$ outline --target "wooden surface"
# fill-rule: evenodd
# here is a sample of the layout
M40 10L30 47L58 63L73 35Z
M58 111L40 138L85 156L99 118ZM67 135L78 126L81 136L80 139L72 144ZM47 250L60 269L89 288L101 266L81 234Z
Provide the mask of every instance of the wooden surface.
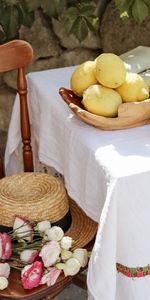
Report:
M0 46L0 72L11 71L17 69L18 71L17 82L17 86L20 99L20 116L21 116L20 120L21 132L23 147L23 153L24 171L33 171L33 163L31 143L31 138L30 125L28 109L27 100L27 84L25 76L25 67L29 65L32 61L33 55L33 51L31 45L25 41L21 40L14 40ZM2 178L3 171L0 164L0 178Z
M107 130L114 130L131 128L136 127L150 123L150 99L144 100L146 101L128 103L124 103L119 106L118 113L118 117L112 118L100 116L96 115L85 110L81 102L82 99L78 97L70 90L64 88L60 88L59 92L62 97L63 100L67 103L70 108L79 118L80 119L88 124L100 129Z
M33 52L31 45L25 41L21 40L14 40L0 46L0 72L4 72L20 68L20 67L24 67L31 63L32 62Z
M22 300L26 299L31 300L37 300L42 299L48 295L52 297L51 299L58 294L66 287L72 283L72 277L66 277L66 278L62 275L58 278L57 282L54 286L50 287L47 287L47 285L41 285L36 288L34 288L30 290L25 290L22 286L20 279L20 272L16 270L12 270L9 279L9 284L8 288L2 291L0 291L0 300L14 300L18 299Z

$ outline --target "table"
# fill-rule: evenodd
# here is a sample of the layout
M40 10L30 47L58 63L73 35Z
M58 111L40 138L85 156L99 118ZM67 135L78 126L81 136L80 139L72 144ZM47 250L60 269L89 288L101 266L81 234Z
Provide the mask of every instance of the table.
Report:
M91 218L100 223L89 266L87 283L92 299L97 300L142 300L149 299L150 289L150 278L149 274L150 254L150 143L150 125L143 126L126 130L110 131L103 131L90 126L79 120L70 110L58 94L58 89L62 86L69 88L69 79L75 67L63 68L32 73L28 74L29 92L29 107L33 141L33 145L41 162L56 169L64 176L65 184L69 194ZM7 144L6 155L6 165L7 175L21 170L22 162L18 160L18 154L21 148L18 107L18 99L16 99L12 115ZM15 160L15 164L11 163Z

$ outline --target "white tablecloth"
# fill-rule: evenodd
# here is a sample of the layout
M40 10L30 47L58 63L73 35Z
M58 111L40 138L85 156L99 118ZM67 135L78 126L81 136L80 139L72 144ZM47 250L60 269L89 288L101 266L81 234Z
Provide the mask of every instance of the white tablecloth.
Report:
M33 144L36 148L40 161L47 165L52 166L64 175L66 188L71 197L75 199L89 216L100 223L95 245L91 256L88 274L88 285L89 291L95 300L145 300L150 298L150 276L130 278L116 271L116 262L131 268L148 266L150 262L150 144L150 124L132 129L117 131L103 131L87 125L78 119L70 110L57 93L60 86L69 87L69 80L74 67L65 68L32 73L28 75L29 91L29 105L33 139ZM21 150L18 107L18 99L16 99L11 121L6 152L6 169L8 174L22 170L18 154Z

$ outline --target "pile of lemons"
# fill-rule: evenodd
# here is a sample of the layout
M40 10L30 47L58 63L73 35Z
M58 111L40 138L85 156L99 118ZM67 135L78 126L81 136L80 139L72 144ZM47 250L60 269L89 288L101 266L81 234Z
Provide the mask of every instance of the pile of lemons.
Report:
M149 98L149 87L145 80L138 74L134 73L127 73L124 62L122 61L120 57L112 53L103 53L97 57L94 61L87 61L78 66L72 74L70 82L71 88L76 95L82 97L82 103L87 111L91 112L95 114L107 117L116 117L118 113L118 108L121 103L126 102L133 102L142 101Z

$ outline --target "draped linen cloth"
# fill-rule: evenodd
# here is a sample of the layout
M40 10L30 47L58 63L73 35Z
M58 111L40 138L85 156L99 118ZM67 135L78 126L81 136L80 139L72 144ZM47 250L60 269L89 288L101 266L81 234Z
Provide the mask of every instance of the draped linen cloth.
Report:
M150 140L150 125L125 130L107 131L100 130L86 124L78 119L60 97L58 91L61 86L70 88L70 77L75 67L66 67L57 69L31 73L27 76L29 87L28 100L32 134L32 144L35 151L34 159L35 165L38 171L38 160L46 165L53 167L64 176L65 185L69 194L90 217L99 223L99 227L94 248L90 260L87 280L90 297L89 299L100 300L142 300L149 299L150 291L150 277L148 273L141 277L136 276L133 278L117 271L117 263L131 269L147 267L150 263ZM17 96L14 107L8 137L5 159L7 175L22 170L22 162L19 158L21 150L21 143L19 123L19 102Z

